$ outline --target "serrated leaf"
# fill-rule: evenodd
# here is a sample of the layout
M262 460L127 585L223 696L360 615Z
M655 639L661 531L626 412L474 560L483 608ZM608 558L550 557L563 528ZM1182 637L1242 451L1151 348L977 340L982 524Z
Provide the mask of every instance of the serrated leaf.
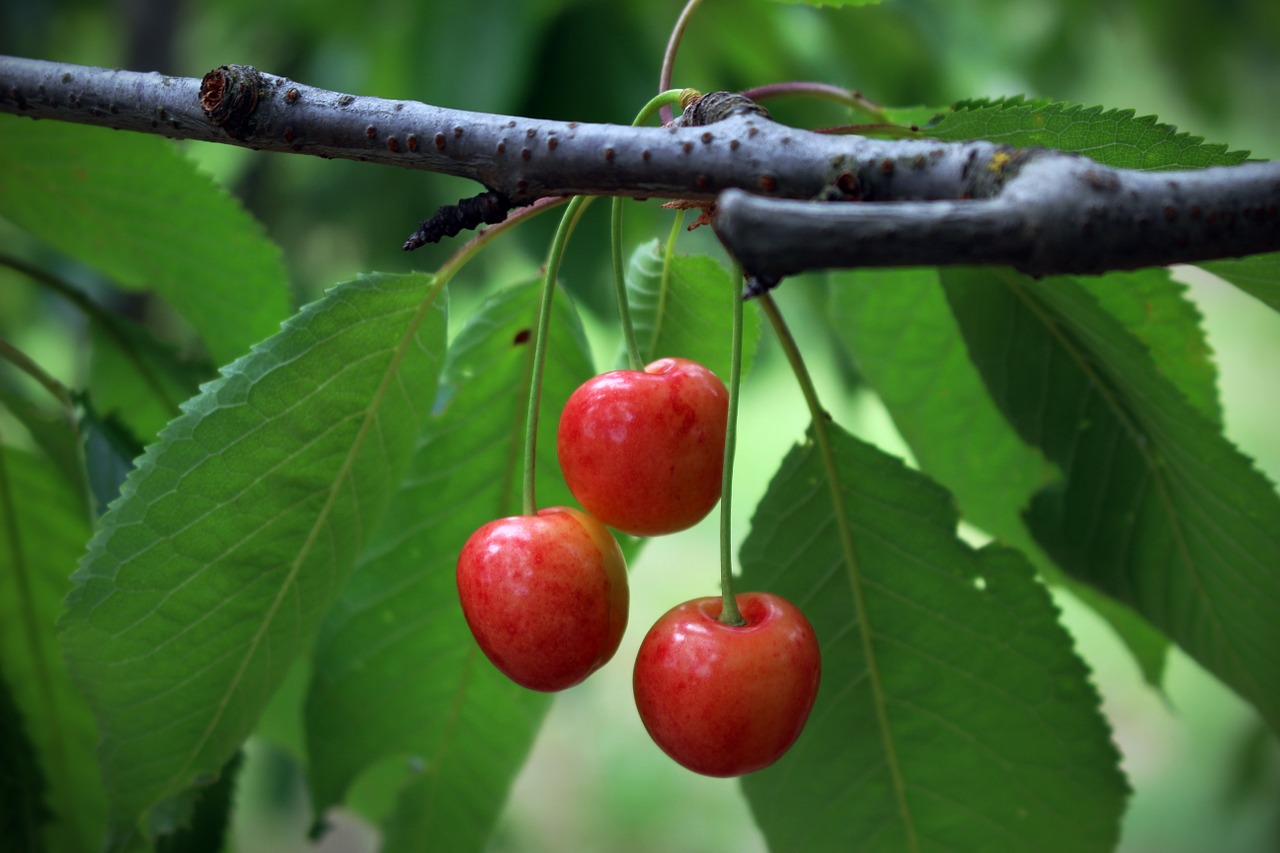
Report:
M846 332L844 340L867 383L878 393L923 471L954 493L964 518L1004 543L1019 549L1054 583L1061 582L1107 620L1132 653L1148 683L1160 685L1168 641L1129 610L1057 570L1035 542L1020 515L1035 492L1055 480L1056 468L1021 440L993 402L967 352L963 338L945 298L935 269L867 270L841 274L833 286L832 317Z
M1144 346L1157 370L1175 387L1199 414L1216 426L1222 427L1222 414L1217 385L1217 372L1198 308L1187 297L1187 286L1170 278L1168 268L1159 267L1127 272L1113 272L1108 275L1076 279L1079 285L1089 291L1101 308L1117 320Z
M318 626L398 484L431 408L446 322L438 287L429 275L367 276L337 287L286 323L281 332L223 370L149 448L104 518L76 577L61 635L74 675L95 708L102 734L101 760L110 798L114 844L126 844L139 818L159 804L210 783L252 729L259 714Z
M772 849L812 851L1109 851L1116 842L1127 790L1098 698L1047 593L1019 553L999 546L976 552L955 538L956 515L949 495L922 475L829 424L833 468L827 467L817 431L788 455L761 503L742 549L743 589L771 589L798 604L813 623L822 647L824 678L813 713L796 746L773 767L745 778L742 787Z
M953 110L925 129L927 136L945 140L985 139L1018 147L1040 146L1081 153L1110 166L1143 170L1196 168L1240 163L1248 158L1248 151L1230 151L1226 145L1206 143L1202 137L1179 131L1151 116L1136 116L1135 111L1127 109L1108 109L1055 102L1010 98L1004 99L960 102Z
M664 252L661 242L654 240L637 247L629 260L625 276L633 324L641 354L646 363L658 358L679 356L701 363L727 382L729 375L733 301L739 291L722 265L710 256L673 255L668 273L664 277ZM749 371L759 337L759 314L749 302L744 313L742 371L745 376Z
M1034 281L1008 271L943 270L942 279L972 355L997 403L1022 436L1059 465L1063 482L1038 493L1026 517L1037 540L1062 568L1134 607L1199 662L1258 708L1273 730L1280 731L1280 635L1280 499L1256 468L1162 375L1143 346L1101 307L1088 288L1067 277Z
M240 750L230 760L220 773L217 782L201 790L193 808L188 822L176 827L165 827L163 832L157 832L156 853L221 853L230 823L235 785L243 765L244 753Z
M1218 260L1199 264L1204 269L1220 277L1265 303L1275 310L1280 311L1280 253L1272 253L1243 258Z
M198 332L216 363L224 364L246 352L251 344L271 336L290 311L286 277L278 248L265 237L261 226L166 139L58 122L35 122L19 117L0 116L0 203L0 214L51 246L99 270L126 287L152 290L163 296Z
M455 584L456 557L466 539L480 524L521 511L523 427L534 350L529 331L535 326L539 286L536 281L499 292L474 313L450 350L439 406L375 542L369 548L321 633L306 713L314 798L320 809L341 800L360 772L386 757L403 757L402 784L394 811L384 828L388 850L481 850L548 705L548 697L518 687L495 669L478 649L462 617ZM554 304L539 424L537 495L541 507L572 502L559 472L555 449L558 414L571 392L594 372L581 324L567 294L561 291Z
M100 848L106 821L106 799L94 753L98 734L90 708L73 686L56 634L56 624L75 564L90 533L83 496L45 460L16 449L0 447L0 667L36 755L46 787L45 802L51 821L40 832L45 845L51 851L88 851Z

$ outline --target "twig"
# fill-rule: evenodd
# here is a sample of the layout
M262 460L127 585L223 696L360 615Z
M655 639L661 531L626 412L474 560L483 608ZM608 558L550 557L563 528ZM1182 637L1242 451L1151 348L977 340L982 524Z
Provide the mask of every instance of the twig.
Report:
M0 111L271 150L359 160L467 177L516 206L549 196L604 195L717 201L717 232L751 275L767 280L806 269L853 265L1011 263L1032 273L1081 272L1236 256L1280 249L1280 163L1248 164L1202 171L1142 173L1104 167L1081 156L1044 149L1016 149L985 141L949 143L923 139L883 140L808 132L778 124L748 100L712 92L671 126L661 128L551 121L448 109L415 102L360 97L310 87L245 66L223 66L199 80L0 56Z

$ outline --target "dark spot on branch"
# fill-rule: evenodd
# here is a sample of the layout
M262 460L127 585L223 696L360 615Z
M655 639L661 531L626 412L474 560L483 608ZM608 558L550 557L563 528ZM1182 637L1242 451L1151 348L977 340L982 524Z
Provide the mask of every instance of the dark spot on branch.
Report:
M292 142L294 138L294 132L292 127L286 127L284 131L283 136L286 142Z
M377 129L375 125L370 125L366 127L365 132L368 139L372 140L376 138L377 134Z
M774 192L777 188L776 178L771 175L762 175L759 179L759 186L766 192Z
M348 94L340 97L338 102L340 106L348 106L355 101L355 97Z
M705 132L700 136L700 140L705 144L710 144L713 140L713 134L709 132Z
M506 196L495 191L489 191L473 197L462 199L456 204L442 206L413 233L403 245L403 250L410 251L428 243L434 243L468 229L474 228L481 224L495 224L504 221L513 204Z
M416 152L418 149L418 140L415 134L410 134L407 138L407 147L410 152Z
M286 92L285 99L286 103L291 105L297 103L300 97L299 89L291 88Z
M444 150L446 140L444 134L440 133L437 133L434 138L433 142L436 149L439 150Z
M531 158L531 153L530 149L526 148L522 148L521 153L521 159L526 161Z
M614 158L614 150L611 146L605 149L604 158L606 162L612 162Z
M548 138L547 142L547 146L548 150L555 150L558 144L557 138L553 136Z
M399 151L399 143L397 137L393 135L387 136L386 146L389 151L395 153Z
M223 128L230 137L241 138L251 129L253 115L258 102L262 81L260 73L250 66L231 65L222 66L207 73L202 80L199 96L200 107L212 125ZM160 120L164 121L165 116L159 115Z

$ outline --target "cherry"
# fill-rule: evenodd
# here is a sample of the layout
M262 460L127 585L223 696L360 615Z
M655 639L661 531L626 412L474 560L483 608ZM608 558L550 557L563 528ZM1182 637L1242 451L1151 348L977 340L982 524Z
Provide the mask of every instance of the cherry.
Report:
M498 669L521 686L546 693L574 686L609 661L619 646L628 617L629 592L624 558L611 533L598 520L578 510L554 506L534 514L502 518L485 524L468 537L457 563L457 585L464 616L480 648Z
M580 505L607 525L634 535L665 534L688 528L707 515L720 497L728 404L728 390L715 374L696 362L680 358L662 358L647 365L644 370L616 370L589 379L572 394L562 412L558 432L558 456L565 481Z
M707 776L737 776L767 767L788 750L802 731L818 692L821 670L820 652L815 633L803 613L786 599L770 593L745 593L735 597L745 625L733 626L720 622L721 597L699 598L676 606L657 621L642 641L633 672L634 697L642 722L657 745L684 767Z

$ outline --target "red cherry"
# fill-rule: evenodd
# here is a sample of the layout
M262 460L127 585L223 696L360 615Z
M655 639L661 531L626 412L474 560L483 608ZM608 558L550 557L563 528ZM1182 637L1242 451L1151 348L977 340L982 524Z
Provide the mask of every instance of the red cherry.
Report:
M802 731L818 692L821 670L820 652L815 633L803 613L787 600L771 593L745 593L735 597L746 624L732 627L718 620L723 605L720 597L699 598L676 606L657 621L641 643L633 674L634 695L640 716L652 739L672 758L690 770L713 777L737 776L767 767L788 750Z
M618 648L628 617L629 591L624 558L613 536L599 521L578 510L559 506L540 510L537 515L502 518L485 524L468 537L457 563L457 585L464 616L477 642L491 662L516 683L536 691L553 692L575 685L609 661Z
M664 358L647 365L644 371L620 370L601 374L587 381L571 395L561 414L558 435L558 455L565 482L586 511L613 528L636 535L665 534L688 528L707 515L720 497L728 403L727 388L709 369L683 358Z

